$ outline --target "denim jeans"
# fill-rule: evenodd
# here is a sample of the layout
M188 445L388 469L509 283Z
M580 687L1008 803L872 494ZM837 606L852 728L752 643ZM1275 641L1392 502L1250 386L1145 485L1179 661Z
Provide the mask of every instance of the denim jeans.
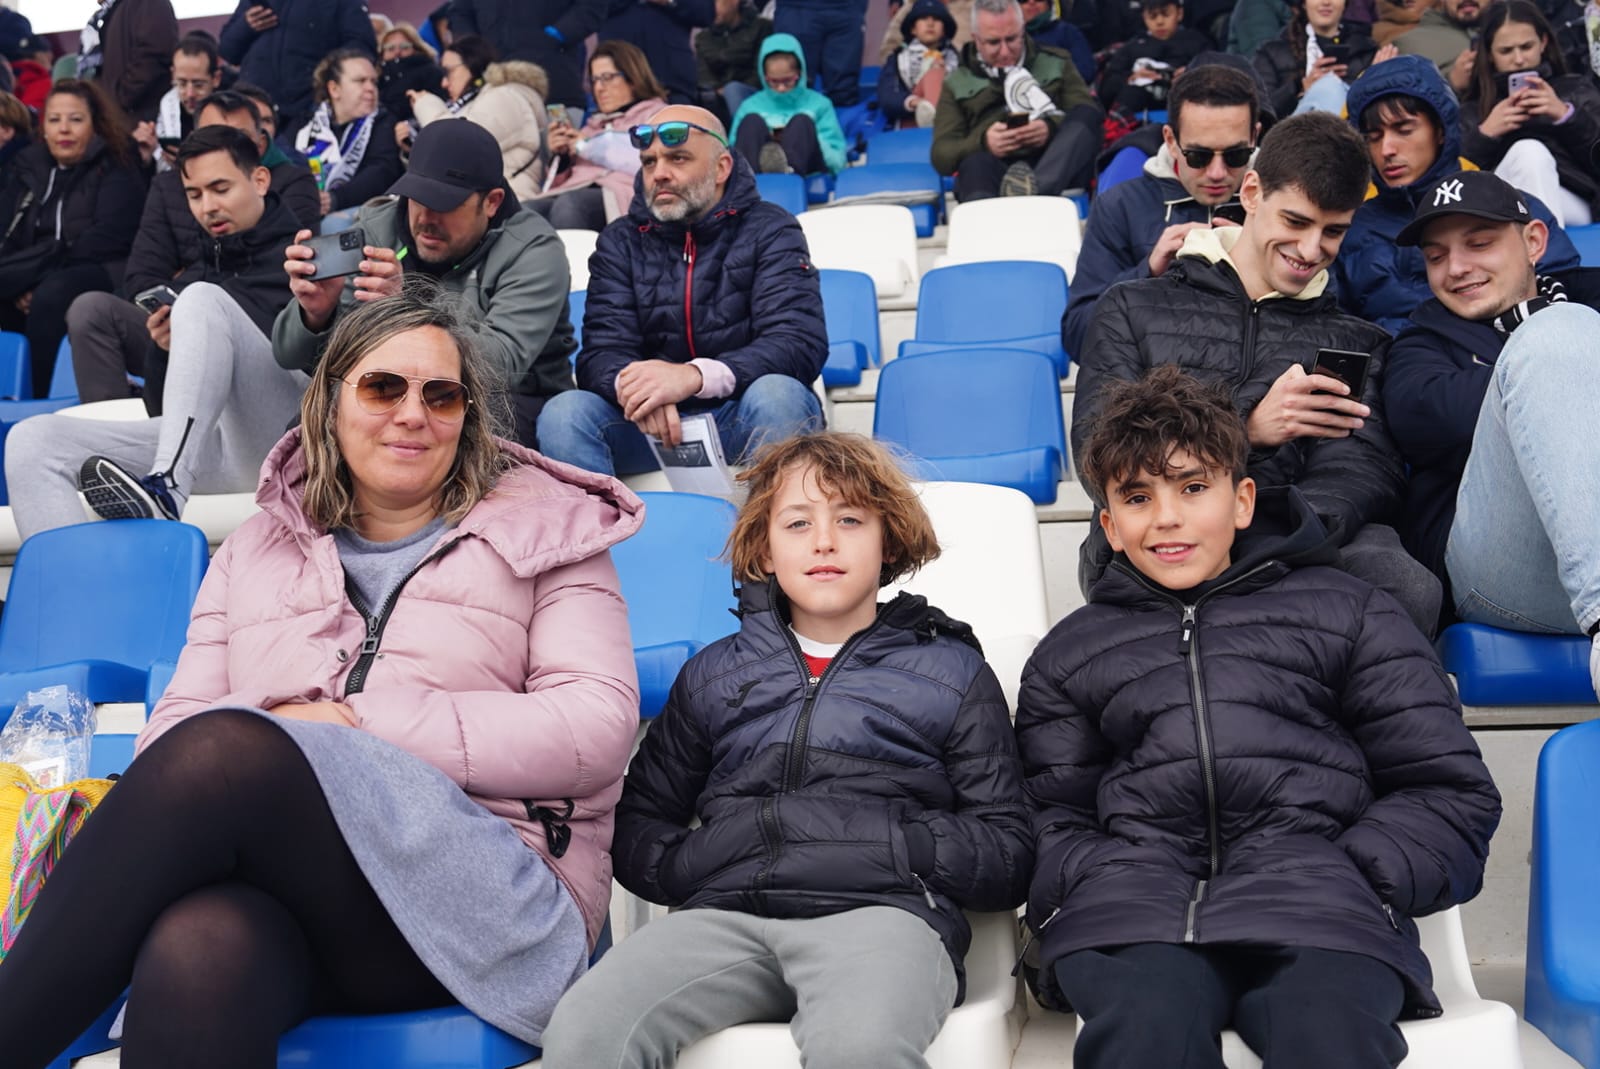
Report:
M538 420L538 435L543 455L591 471L607 474L627 474L655 470L658 466L643 433L603 396L584 390L571 390L557 395L546 404ZM789 376L773 374L757 378L742 395L714 406L679 410L684 416L710 410L714 415L725 456L730 464L748 460L762 444L821 428L823 420L818 399L808 386Z
M1600 334L1600 313L1572 302L1542 309L1516 330L1503 348L1486 391L1457 498L1457 509L1446 549L1446 562L1460 618L1525 632L1580 633L1600 620L1600 460L1590 419L1600 408L1600 371L1594 346Z

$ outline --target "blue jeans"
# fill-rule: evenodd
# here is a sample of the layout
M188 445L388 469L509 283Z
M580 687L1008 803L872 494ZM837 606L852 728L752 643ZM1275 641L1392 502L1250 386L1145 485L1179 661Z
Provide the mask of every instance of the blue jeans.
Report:
M644 435L620 410L598 394L583 390L570 390L559 394L547 402L538 420L538 436L542 452L548 457L591 471L607 474L630 474L657 469L658 465ZM808 386L791 377L773 374L757 378L742 395L708 409L714 414L725 457L732 463L747 462L761 445L822 428L820 402ZM685 416L708 410L704 407L686 410L679 408Z
M1580 633L1600 620L1600 463L1590 419L1600 408L1600 383L1593 342L1600 334L1600 312L1571 302L1543 309L1515 331L1501 352L1485 395L1457 497L1457 510L1446 547L1446 564L1461 619L1527 632Z

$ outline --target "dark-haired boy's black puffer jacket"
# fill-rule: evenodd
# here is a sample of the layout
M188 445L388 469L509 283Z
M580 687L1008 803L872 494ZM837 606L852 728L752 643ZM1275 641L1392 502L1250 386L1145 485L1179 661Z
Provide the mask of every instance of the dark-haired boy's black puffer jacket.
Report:
M776 581L742 589L740 631L709 646L688 662L630 766L617 812L612 854L618 879L632 892L667 905L723 909L779 918L817 918L871 905L911 911L937 930L960 973L971 932L961 910L1000 911L1020 905L1031 873L1032 847L1016 751L1005 699L969 628L906 593L879 608L876 622L850 639L820 678L813 681L778 606Z
M1039 846L1027 920L1040 933L1044 997L1059 1001L1052 964L1077 950L1145 942L1208 946L1309 947L1361 954L1387 963L1405 979L1409 1014L1437 1016L1430 970L1411 917L1443 910L1476 895L1500 809L1499 796L1462 717L1459 702L1431 647L1391 597L1333 568L1295 565L1333 559L1324 531L1296 490L1262 491L1255 521L1225 574L1180 596L1155 586L1120 556L1091 589L1090 603L1057 626L1038 647L1023 675L1016 725Z
M798 221L783 208L762 200L748 164L737 154L721 200L692 226L660 222L649 212L638 176L629 215L604 229L591 259L582 347L576 368L578 386L617 403L613 384L620 370L636 360L660 359L683 364L699 356L723 361L734 373L736 398L758 378L770 374L788 375L808 385L814 381L827 357L827 335L818 276ZM678 405L681 413L722 404L723 400L691 401Z

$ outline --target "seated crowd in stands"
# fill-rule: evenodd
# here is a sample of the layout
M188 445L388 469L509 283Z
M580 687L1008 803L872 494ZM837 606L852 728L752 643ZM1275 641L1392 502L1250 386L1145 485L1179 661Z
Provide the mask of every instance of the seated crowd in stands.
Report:
M1599 473L1580 422L1600 315L1600 278L1567 235L1600 206L1600 60L1573 0L1442 0L1421 12L1346 0L1103 0L909 0L892 13L875 90L861 97L861 15L849 4L779 0L771 22L749 1L450 0L419 29L370 15L359 0L242 0L218 36L179 33L169 0L103 0L57 73L49 44L0 8L0 266L0 328L26 336L33 393L46 396L65 339L80 402L140 397L151 419L117 422L46 413L10 427L4 457L13 517L23 538L87 517L179 519L195 495L254 492L261 509L217 551L175 679L139 740L140 755L59 867L0 972L0 1044L22 1065L44 1065L125 988L128 1064L269 1064L277 1035L309 1015L462 1005L565 1065L659 1063L731 1022L784 1019L810 1061L916 1067L962 993L968 910L1026 909L1040 944L1039 998L1083 1015L1075 1065L1176 1064L1231 1026L1271 1064L1394 1067L1407 1051L1396 1022L1437 1010L1412 919L1475 894L1500 803L1427 639L1454 620L1591 638L1591 675L1600 693ZM970 629L914 596L878 594L939 554L931 523L891 456L872 442L827 432L815 385L829 351L822 288L798 219L761 196L758 173L836 176L855 162L867 113L880 129L927 127L929 162L967 200L1084 194L1090 206L1060 335L1078 368L1070 433L1075 475L1095 505L1077 576L1087 602L1040 643L1024 675L1015 721ZM638 717L625 611L607 550L649 521L619 477L647 471L705 414L749 493L727 548L740 585L736 631L692 657L624 779ZM606 913L612 859L625 888L680 911L650 924L585 973ZM565 229L598 231L580 323L574 321ZM1146 750L1203 720L1212 736L1157 761ZM1349 381L1317 368L1322 350L1355 353L1362 371ZM473 857L469 882L422 858ZM115 909L86 906L109 881L127 889ZM350 788L351 761L371 771L371 797ZM1290 718L1275 694L1315 694ZM1306 638L1285 661L1274 628Z

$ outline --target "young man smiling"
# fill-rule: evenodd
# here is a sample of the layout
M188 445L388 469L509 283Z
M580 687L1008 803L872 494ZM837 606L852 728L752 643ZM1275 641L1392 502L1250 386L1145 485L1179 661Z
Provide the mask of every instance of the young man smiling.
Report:
M1348 125L1326 113L1307 113L1281 122L1268 134L1239 191L1247 217L1243 226L1190 231L1174 262L1161 277L1119 283L1102 296L1082 345L1072 428L1073 454L1080 455L1109 382L1134 380L1156 364L1177 364L1209 381L1227 380L1250 433L1250 475L1264 487L1294 485L1304 494L1341 549L1340 566L1398 597L1420 628L1430 632L1438 614L1439 586L1435 578L1406 554L1387 523L1399 503L1404 481L1400 460L1376 410L1381 367L1389 339L1381 329L1340 312L1327 292L1327 273L1368 183L1366 149ZM1309 372L1321 348L1367 354L1369 371L1359 397L1338 379ZM1098 577L1110 555L1101 533L1091 530L1080 580L1086 585Z
M1577 271L1559 281L1535 268L1546 248L1547 226L1531 215L1526 196L1489 172L1461 172L1440 178L1421 200L1417 217L1399 236L1400 244L1420 246L1434 298L1421 306L1395 344L1383 403L1412 474L1404 535L1410 550L1449 584L1455 613L1465 620L1525 631L1596 634L1600 627L1600 529L1593 510L1600 499L1600 467L1585 414L1600 406L1594 371L1594 339L1600 332L1594 271ZM1600 641L1597 636L1591 651L1591 677L1600 692Z

